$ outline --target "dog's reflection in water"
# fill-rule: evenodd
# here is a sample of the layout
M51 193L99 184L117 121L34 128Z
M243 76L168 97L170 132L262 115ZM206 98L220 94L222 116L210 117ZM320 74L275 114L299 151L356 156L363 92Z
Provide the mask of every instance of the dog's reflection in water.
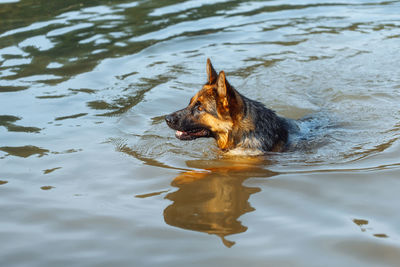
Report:
M164 210L164 219L167 224L189 230L204 232L210 234L214 234L220 237L225 246L230 247L236 242L228 241L225 237L229 235L245 232L248 228L240 222L239 217L245 213L253 211L254 209L249 202L250 195L260 191L260 188L244 186L243 181L251 177L270 177L277 174L273 172L254 166L238 166L234 167L230 166L215 166L207 168L203 171L190 171L182 173L173 180L172 186L177 187L177 191L168 194L166 198L174 202ZM188 166L193 165L200 165L204 167L204 162L200 161L187 162Z

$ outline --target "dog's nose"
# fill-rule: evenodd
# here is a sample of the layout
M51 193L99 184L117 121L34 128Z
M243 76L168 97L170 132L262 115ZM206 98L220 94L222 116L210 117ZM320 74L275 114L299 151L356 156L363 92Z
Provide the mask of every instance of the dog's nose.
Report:
M166 115L165 118L166 122L170 124L171 122L172 124L174 120L173 116L169 115Z

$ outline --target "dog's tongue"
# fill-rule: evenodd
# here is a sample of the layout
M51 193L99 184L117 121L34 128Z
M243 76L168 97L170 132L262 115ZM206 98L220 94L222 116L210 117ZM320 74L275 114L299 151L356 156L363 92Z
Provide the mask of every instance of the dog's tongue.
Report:
M183 134L183 132L181 131L176 131L176 135L178 138L182 136Z

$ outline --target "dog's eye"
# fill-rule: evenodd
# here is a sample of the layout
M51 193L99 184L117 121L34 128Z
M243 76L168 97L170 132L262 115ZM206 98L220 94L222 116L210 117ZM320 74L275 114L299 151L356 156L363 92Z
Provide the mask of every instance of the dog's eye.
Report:
M197 110L199 111L203 111L204 109L201 105L201 104L199 101L195 103L197 104L195 105Z

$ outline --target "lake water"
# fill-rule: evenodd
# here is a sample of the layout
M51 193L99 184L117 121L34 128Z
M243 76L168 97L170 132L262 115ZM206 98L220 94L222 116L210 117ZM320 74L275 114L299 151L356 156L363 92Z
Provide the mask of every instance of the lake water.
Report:
M400 266L400 74L400 1L357 0L241 1L228 0L180 1L86 1L2 0L0 7L0 266ZM262 102L282 116L297 119L309 114L326 115L333 121L311 150L270 154L261 158L225 157L218 152L212 139L203 139L187 142L178 140L164 122L164 115L186 106L190 98L206 81L205 63L208 56L218 71L225 70L229 81L244 95Z

